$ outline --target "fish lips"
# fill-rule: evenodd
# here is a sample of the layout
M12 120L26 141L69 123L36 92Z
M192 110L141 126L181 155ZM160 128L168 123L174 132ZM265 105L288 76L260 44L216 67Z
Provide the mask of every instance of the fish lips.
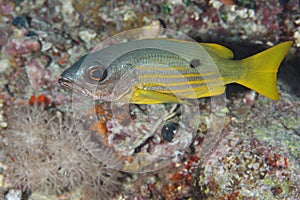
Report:
M58 79L59 84L64 88L68 89L69 90L75 91L76 93L80 93L84 96L89 96L93 97L92 93L87 89L83 87L82 87L78 84L76 84L73 80L63 77L62 77Z
M73 89L74 83L72 80L62 77L61 76L58 80L58 82L60 85L61 86L64 88L71 90Z

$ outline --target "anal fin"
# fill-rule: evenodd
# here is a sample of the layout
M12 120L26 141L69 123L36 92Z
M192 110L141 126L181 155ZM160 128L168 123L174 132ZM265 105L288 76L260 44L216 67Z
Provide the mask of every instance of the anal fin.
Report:
M135 89L130 99L130 103L139 104L151 104L168 103L172 103L189 104L189 103L185 101L180 99L173 94L166 94L150 90L136 89Z

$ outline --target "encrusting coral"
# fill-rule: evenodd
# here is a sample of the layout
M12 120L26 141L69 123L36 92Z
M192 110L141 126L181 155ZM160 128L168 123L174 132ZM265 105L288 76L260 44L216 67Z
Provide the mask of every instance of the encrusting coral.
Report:
M115 194L120 184L121 173L119 171L109 168L104 164L100 162L91 155L89 150L94 148L98 151L100 147L94 144L84 144L79 135L73 121L68 117L63 117L61 113L44 109L43 105L34 104L33 106L25 106L15 112L9 120L10 127L3 132L3 140L5 148L1 155L5 158L3 163L7 165L5 182L9 183L9 188L18 188L25 192L37 191L48 194L61 194L66 191L81 188L84 195L85 199L107 199ZM113 152L102 148L103 152L103 157L110 159L114 158ZM87 145L90 149L85 148Z

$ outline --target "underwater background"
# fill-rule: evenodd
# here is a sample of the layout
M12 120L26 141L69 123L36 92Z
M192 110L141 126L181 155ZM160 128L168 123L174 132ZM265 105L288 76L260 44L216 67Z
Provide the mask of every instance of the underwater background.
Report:
M37 200L44 199L70 200L89 199L216 199L220 200L251 199L300 199L300 40L300 9L298 0L197 0L146 1L142 0L72 0L0 0L0 199L14 200L23 199ZM145 173L132 173L140 170L141 166L134 157L114 150L129 150L122 142L131 142L140 134L153 129L153 124L144 122L158 120L167 113L172 114L175 107L167 104L156 105L152 107L145 105L130 105L131 124L125 120L121 110L113 117L110 102L97 102L78 117L74 110L85 97L77 96L59 86L58 80L62 72L103 41L119 33L133 29L145 27L155 27L150 35L156 35L159 30L170 29L185 34L199 42L218 43L231 49L234 53L234 59L241 59L257 53L283 41L294 41L293 45L279 69L277 84L281 99L276 102L237 84L228 85L220 112L211 113L211 98L198 99L199 119L192 116L186 119L189 124L200 123L187 148L176 154L176 158L169 164L156 170L145 170ZM175 150L170 147L174 132L177 128L181 113L176 113L176 117L160 130L163 140L159 148L173 154ZM153 142L143 141L134 151L152 150L160 138L152 138ZM179 140L184 140L189 133L189 127L181 129ZM222 118L222 127L209 116ZM145 32L139 32L134 38L144 37ZM152 161L163 155L156 152ZM143 167L153 166L150 160ZM123 133L132 131L130 137Z

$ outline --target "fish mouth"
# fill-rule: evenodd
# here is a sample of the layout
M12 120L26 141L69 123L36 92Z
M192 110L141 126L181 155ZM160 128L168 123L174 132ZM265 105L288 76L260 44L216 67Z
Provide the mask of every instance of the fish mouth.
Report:
M81 86L72 80L64 77L62 77L58 79L58 83L64 88L68 89L69 90L75 91L75 92L80 94L84 96L86 96L94 100L111 100L110 98L106 97L102 97L98 94L89 90L86 88Z
M58 79L58 83L63 87L67 89L72 90L74 86L74 82L72 80L62 77Z
M69 90L76 91L74 92L80 93L84 96L92 96L92 93L88 90L86 88L82 87L74 82L73 80L63 77L62 77L58 79L59 84L64 88L65 88Z

